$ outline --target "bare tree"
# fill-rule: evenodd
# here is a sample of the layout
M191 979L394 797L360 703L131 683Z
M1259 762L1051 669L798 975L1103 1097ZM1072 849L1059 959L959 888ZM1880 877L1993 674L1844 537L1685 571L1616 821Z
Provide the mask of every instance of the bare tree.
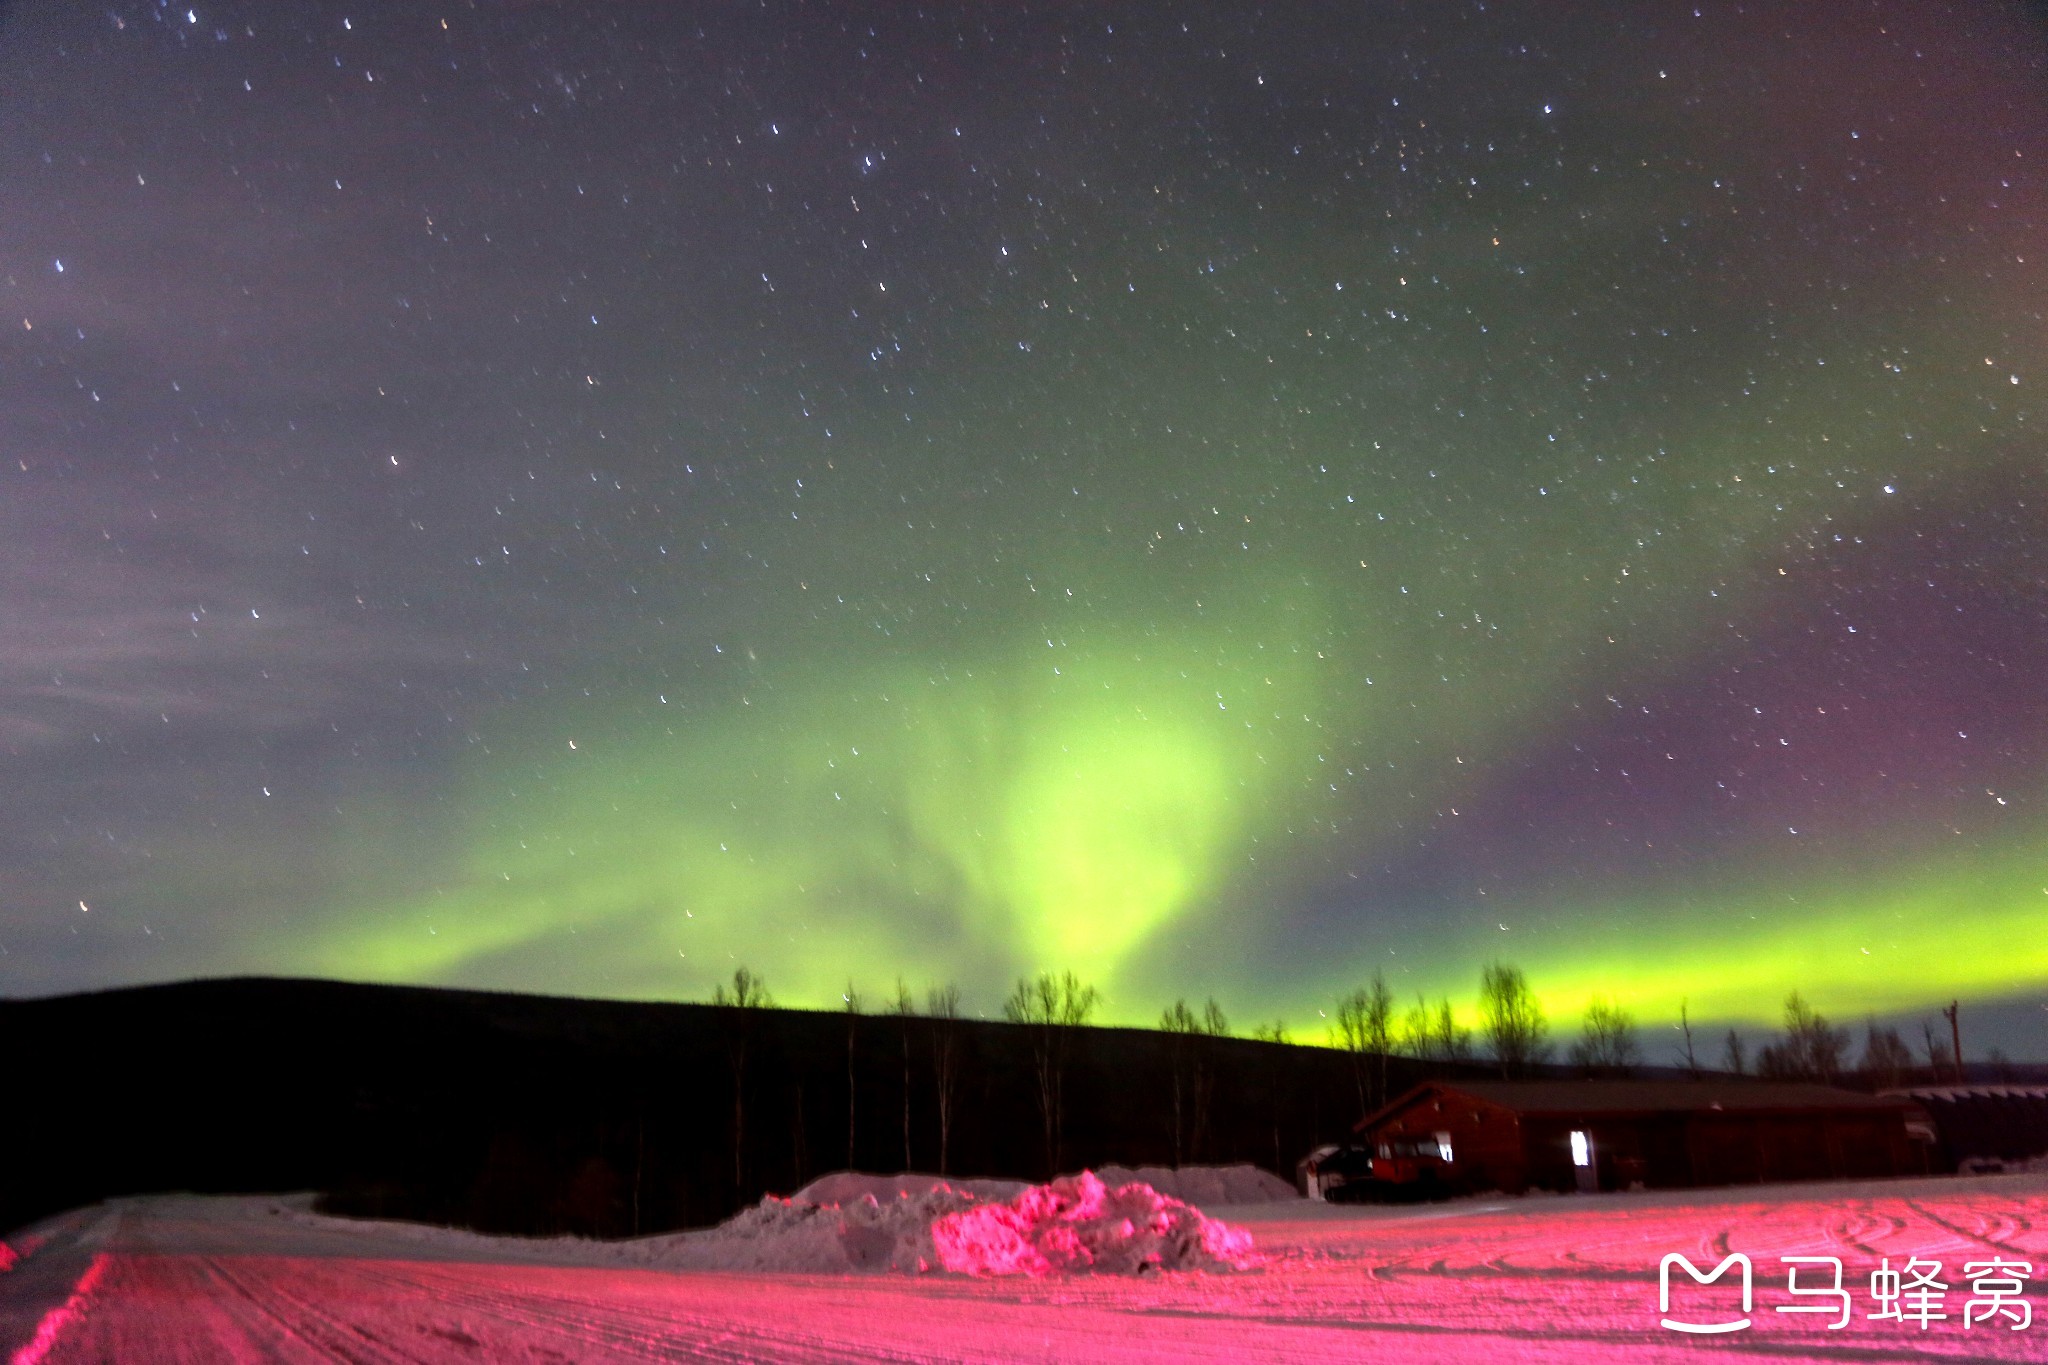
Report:
M1029 1027L1042 1121L1048 1175L1056 1174L1059 1169L1063 1120L1063 1084L1074 1029L1086 1024L1100 1000L1098 991L1091 985L1083 985L1070 970L1057 976L1048 971L1031 980L1020 978L1004 1006L1006 1020Z
M1358 988L1338 1002L1338 1035L1345 1051L1350 1054L1361 1118L1385 1099L1388 1054L1394 1048L1394 1000L1381 972L1375 972L1369 987ZM1368 1098L1368 1073L1373 1081Z
M1840 1074L1850 1039L1847 1032L1834 1026L1806 1003L1796 989L1787 998L1784 1009L1784 1035L1778 1042L1766 1045L1758 1055L1758 1073L1766 1079L1832 1083Z
M1595 996L1590 999L1583 1018L1581 1036L1572 1046L1570 1054L1573 1064L1590 1071L1625 1072L1640 1060L1633 1014L1605 997Z
M1200 1045L1195 1053L1193 1074L1194 1092L1193 1126L1191 1132L1191 1154L1193 1159L1200 1160L1208 1145L1208 1129L1213 1112L1216 1084L1216 1053L1212 1045ZM1213 997L1206 999L1199 1032L1206 1038L1219 1039L1229 1036L1230 1030L1225 1012Z
M1423 1063L1446 1063L1470 1061L1472 1053L1471 1032L1457 1023L1453 1006L1447 996L1433 1008L1424 995L1418 994L1415 1004L1404 1011L1398 1036L1398 1050Z
M1949 1045L1939 1038L1935 1025L1929 1020L1923 1019L1923 1046L1931 1083L1941 1083L1945 1073L1952 1070L1954 1059Z
M927 994L927 1013L931 1020L934 1092L938 1131L938 1173L948 1174L952 1110L958 1082L960 1000L959 986L950 983L942 987L931 987Z
M1745 1046L1738 1032L1732 1028L1728 1031L1724 1044L1723 1069L1734 1076L1746 1076L1750 1067Z
M1483 968L1480 993L1481 1016L1490 1046L1505 1078L1512 1078L1543 1059L1548 1050L1545 1038L1547 1023L1520 967L1496 962Z
M744 1193L746 1069L757 1011L773 1007L773 1001L761 979L743 965L735 969L730 991L723 983L715 988L711 1004L725 1011L724 1020L728 1057L733 1076L733 1156L736 1197Z
M1425 996L1419 993L1414 1004L1403 1013L1398 1036L1398 1046L1403 1053L1421 1062L1434 1061L1432 1014Z
M1913 1063L1912 1051L1895 1028L1879 1028L1871 1018L1866 1023L1866 1034L1863 1052L1858 1067L1859 1072L1878 1089L1895 1088L1902 1084Z
M902 1120L903 1168L906 1172L913 1169L911 1133L911 1021L917 1014L914 998L899 975L896 985L896 995L889 1012L896 1017L900 1034L902 1061Z
M1174 1168L1198 1158L1205 1138L1214 1082L1214 1067L1210 1048L1202 1039L1228 1036L1228 1020L1220 1005L1212 997L1207 1000L1202 1015L1197 1015L1182 997L1162 1011L1159 1028L1167 1034Z
M1683 1039L1681 1056L1688 1079L1696 1081L1701 1078L1701 1068L1695 1053L1693 1032L1689 1019L1688 1001L1682 998L1679 1028Z
M1366 1042L1366 1017L1369 1006L1369 995L1366 989L1360 987L1339 999L1336 1012L1337 1036L1340 1046L1350 1059L1359 1114L1361 1118L1371 1111L1366 1095L1365 1071Z
M843 999L846 1028L847 1126L845 1170L856 1170L855 1160L857 1091L856 1068L856 1038L859 1021L864 1009L864 999L849 980Z
M1280 1044L1289 1044L1291 1040L1284 1019L1276 1019L1270 1024L1254 1024L1251 1035L1256 1040Z
M1395 1024L1395 1000L1382 972L1376 970L1369 986L1365 1022L1365 1039L1368 1050L1375 1055L1376 1082L1371 1099L1375 1108L1387 1101L1389 1060L1394 1048Z
M1472 1033L1457 1022L1451 1001L1446 997L1440 1000L1431 1037L1432 1054L1438 1060L1446 1062L1466 1062L1472 1059Z
M742 965L735 969L730 990L722 984L715 987L712 1002L713 1006L747 1009L772 1008L773 1002L761 978Z
M1173 1166L1177 1170L1188 1157L1188 1115L1193 1103L1193 1070L1200 1022L1183 997L1162 1011L1159 1028L1167 1036Z

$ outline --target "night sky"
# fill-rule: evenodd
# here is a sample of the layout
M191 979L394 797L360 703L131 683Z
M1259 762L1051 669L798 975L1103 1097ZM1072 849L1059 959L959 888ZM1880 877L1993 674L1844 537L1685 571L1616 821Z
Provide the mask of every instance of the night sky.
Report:
M2000 4L1037 4L63 3L18 0L0 20L0 993L27 995L240 972L694 1000L744 962L788 1005L954 979L987 1012L1019 972L1070 968L1103 987L1108 1021L1146 1022L1178 994L1318 1035L1316 1012L1379 968L1399 992L1471 998L1483 962L1518 962L1562 1024L1603 991L1643 1019L1768 1020L1795 987L1836 1017L2004 1002L2008 1051L2048 1056L2048 363L2048 23Z

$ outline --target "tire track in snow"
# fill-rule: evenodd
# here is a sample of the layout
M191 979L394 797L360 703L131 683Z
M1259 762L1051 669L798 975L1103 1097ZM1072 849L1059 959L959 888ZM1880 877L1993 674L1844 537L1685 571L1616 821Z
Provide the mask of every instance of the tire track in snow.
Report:
M394 1285L430 1286L436 1301L468 1308L530 1332L538 1330L580 1349L597 1339L612 1357L656 1361L683 1359L744 1362L773 1359L797 1362L846 1359L846 1343L795 1330L771 1331L736 1324L729 1315L689 1311L674 1299L652 1308L622 1301L617 1291L620 1278L646 1279L646 1288L680 1287L687 1279L644 1271L553 1271L530 1267L524 1275L503 1266L492 1270L524 1280L571 1275L611 1287L613 1292L578 1293L528 1284L500 1289L478 1283L478 1268L439 1265L402 1276L365 1266L363 1278Z
M2029 1247L2012 1240L2021 1227L2029 1226L2015 1216L2007 1216L2004 1210L1991 1210L1995 1231L1968 1227L1914 1201L1908 1200L1908 1206L1922 1218L1966 1241L1975 1241L1997 1250L2030 1259L2038 1258L2043 1250L2040 1246Z
M198 1266L209 1279L227 1288L246 1313L268 1323L284 1339L304 1349L312 1358L355 1365L431 1365L430 1358L406 1352L372 1335L364 1326L346 1319L303 1290L294 1282L316 1263L266 1261L253 1263L268 1271L257 1285L231 1270L220 1257L199 1257ZM280 1310L280 1303L296 1310L292 1316Z
M65 1302L53 1309L42 1318L33 1337L10 1357L9 1365L42 1365L64 1335L83 1320L94 1291L110 1265L110 1257L103 1252L93 1256L84 1272L75 1283Z

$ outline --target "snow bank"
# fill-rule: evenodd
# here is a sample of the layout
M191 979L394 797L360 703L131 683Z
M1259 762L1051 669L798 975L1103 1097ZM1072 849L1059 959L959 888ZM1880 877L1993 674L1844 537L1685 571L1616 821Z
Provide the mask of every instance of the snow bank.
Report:
M643 1241L651 1253L646 1263L664 1268L816 1272L879 1271L921 1272L940 1268L941 1260L932 1240L935 1221L978 1205L976 1195L940 1184L881 1202L868 1192L840 1205L769 1197L711 1230Z
M1111 1189L1133 1182L1147 1185L1160 1194L1203 1208L1300 1200L1303 1196L1290 1184L1247 1163L1227 1166L1194 1166L1172 1169L1149 1166L1132 1169L1113 1166L1098 1167L1095 1174Z
M1289 1183L1246 1163L1226 1166L1191 1166L1175 1169L1152 1166L1129 1168L1113 1165L1094 1168L1098 1178L1112 1190L1134 1182L1149 1186L1159 1194L1200 1207L1258 1204L1299 1200L1301 1194ZM848 1171L823 1176L791 1195L792 1202L847 1205L869 1195L882 1204L944 1186L988 1200L1010 1200L1027 1188L1027 1182L996 1179L955 1179L924 1173L884 1175Z
M1134 1274L1157 1270L1228 1270L1255 1264L1250 1234L1204 1217L1200 1210L1138 1182L1121 1182L1113 1189L1094 1173L1084 1172L1039 1187L989 1179L952 1185L936 1177L841 1174L823 1178L786 1200L772 1196L713 1229L621 1245L611 1258L658 1268L823 1273L948 1271L976 1275L1083 1273Z
M1208 1218L1197 1209L1138 1182L1111 1189L1095 1173L1085 1172L1027 1189L1006 1203L981 1204L939 1217L929 1231L940 1263L948 1270L975 1275L1093 1273L1136 1274L1152 1270L1226 1270L1247 1268L1257 1262L1249 1233Z
M770 1196L715 1228L615 1242L510 1238L426 1225L333 1218L289 1200L264 1197L261 1212L283 1222L323 1231L375 1236L432 1249L439 1255L656 1269L815 1273L951 1271L975 1275L1076 1273L1135 1274L1158 1270L1228 1270L1256 1264L1250 1233L1207 1218L1194 1201L1216 1204L1267 1202L1292 1193L1269 1175L1245 1166L1181 1170L1103 1168L1036 1186L994 1178L952 1182L922 1173L885 1176L846 1172L820 1178L787 1199ZM8 1248L0 1242L0 1269L6 1268ZM1153 1179L1192 1198L1160 1190Z
M996 1179L958 1179L923 1173L884 1175L845 1171L820 1177L789 1196L792 1202L826 1205L844 1205L856 1202L865 1196L884 1203L908 1196L920 1195L942 1187L970 1194L982 1199L1010 1199L1027 1188L1027 1182Z

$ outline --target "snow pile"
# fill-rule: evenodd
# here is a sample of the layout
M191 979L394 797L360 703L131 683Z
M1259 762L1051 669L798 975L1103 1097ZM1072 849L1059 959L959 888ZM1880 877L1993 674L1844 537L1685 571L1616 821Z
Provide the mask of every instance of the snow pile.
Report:
M1169 1269L1236 1270L1256 1263L1250 1236L1140 1182L1121 1181L1113 1189L1094 1173L1084 1172L1039 1187L998 1180L963 1181L957 1186L930 1175L878 1176L843 1173L822 1178L788 1200L770 1196L714 1229L632 1242L611 1249L609 1259L662 1268L825 1273L949 1271L977 1275L1070 1273L1133 1274Z
M948 1180L922 1173L886 1176L844 1172L820 1178L787 1199L770 1196L715 1228L607 1243L575 1238L509 1238L427 1225L330 1217L305 1208L312 1198L251 1200L266 1216L308 1228L414 1244L442 1256L659 1269L813 1273L953 1271L977 1275L1076 1273L1135 1274L1164 1269L1213 1270L1243 1268L1256 1262L1249 1233L1207 1218L1194 1201L1223 1204L1272 1201L1279 1182L1249 1166L1171 1170L1106 1167L1037 1186L1000 1179ZM0 1271L33 1246L18 1241L15 1249L0 1242Z
M943 1187L970 1194L982 1199L1008 1200L1025 1189L1028 1182L996 1179L957 1179L922 1173L883 1175L844 1171L821 1177L789 1196L793 1202L827 1205L847 1205L868 1196L881 1203L921 1194Z
M1200 1207L1271 1203L1301 1199L1299 1192L1284 1180L1246 1163L1226 1166L1191 1166L1174 1169L1152 1166L1129 1168L1112 1165L1094 1168L1098 1178L1112 1190L1134 1182L1149 1186L1159 1194ZM1027 1188L1027 1182L996 1179L956 1179L921 1173L882 1175L847 1171L821 1177L790 1196L797 1203L847 1205L869 1195L882 1204L944 1186L988 1200L1010 1200Z
M1111 1189L1133 1182L1147 1185L1160 1194L1202 1208L1299 1200L1301 1196L1294 1186L1248 1163L1228 1166L1190 1166L1175 1170L1151 1166L1129 1169L1116 1166L1099 1167L1095 1173Z
M939 1263L949 1271L978 1275L1074 1273L1137 1274L1152 1270L1224 1270L1248 1268L1257 1262L1249 1233L1208 1218L1197 1209L1141 1183L1126 1183L1113 1190L1093 1172L1084 1172L1025 1190L1006 1203L979 1204L940 1216L929 1228Z
M840 1205L770 1197L709 1231L647 1240L651 1263L670 1268L814 1272L879 1271L925 1272L941 1265L932 1237L935 1222L980 1205L975 1195L936 1181L931 1187L882 1202L869 1193Z

